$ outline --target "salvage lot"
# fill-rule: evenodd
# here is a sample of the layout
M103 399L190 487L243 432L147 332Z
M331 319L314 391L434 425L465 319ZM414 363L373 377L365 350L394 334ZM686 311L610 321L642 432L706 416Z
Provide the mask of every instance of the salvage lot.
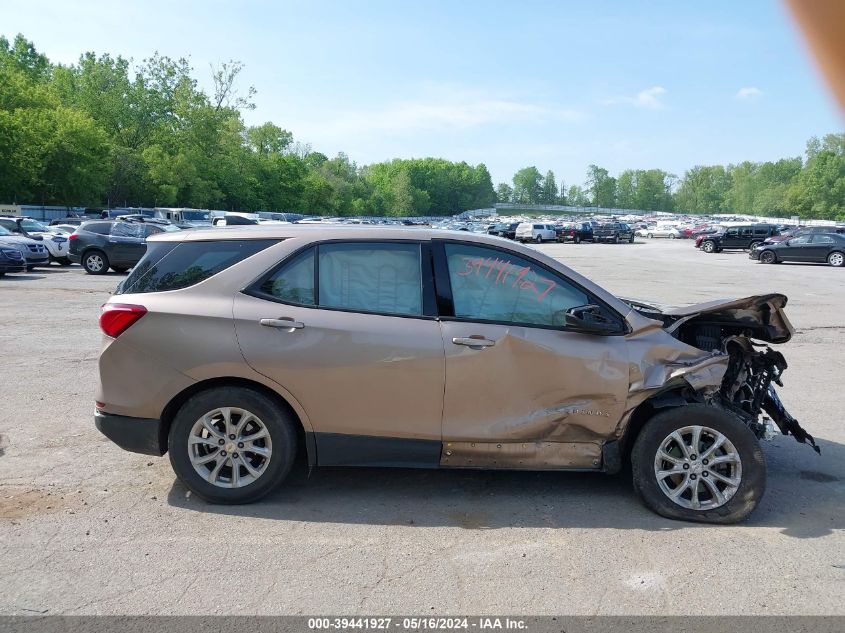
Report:
M845 271L820 265L758 265L742 253L703 254L685 240L651 241L630 245L554 244L538 247L620 295L682 303L776 291L790 296L787 312L798 332L792 342L780 347L790 364L781 393L787 408L818 441L822 456L784 436L764 446L769 466L768 494L744 525L720 527L672 522L651 513L638 502L625 475L342 469L315 470L309 479L303 466L286 486L256 505L236 507L211 506L190 497L176 481L167 460L123 452L93 429L93 389L99 345L98 308L123 275L87 276L77 267L9 276L0 280L0 360L4 369L0 397L6 408L0 429L0 614L63 613L239 613L584 614L845 614L841 597L845 580L845 433L841 424L845 337Z

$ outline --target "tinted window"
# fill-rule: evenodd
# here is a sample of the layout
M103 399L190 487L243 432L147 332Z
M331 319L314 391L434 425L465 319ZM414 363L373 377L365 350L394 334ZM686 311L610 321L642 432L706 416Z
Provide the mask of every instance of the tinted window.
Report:
M565 313L569 308L590 304L588 295L562 278L540 267L510 253L470 245L446 244L445 248L453 297L455 316L466 319L553 326L565 325Z
M144 226L139 224L120 221L114 223L112 226L111 235L120 237L141 238L143 235Z
M345 244L324 244L319 246L319 267L318 302L320 306L353 310L406 315L422 315L422 280L419 244L381 243L349 243Z
M248 257L274 244L277 240L222 240L207 242L150 242L146 253L123 283L119 286L116 294L157 292L184 288L197 284Z
M83 230L99 234L107 235L110 233L112 224L111 222L94 222L92 223L86 223L81 227Z
M806 235L799 236L789 240L789 246L795 246L810 243L811 237L812 239L812 234L804 234Z
M311 248L286 262L275 272L269 277L263 280L258 288L258 292L285 302L303 305L314 305L314 249Z
M831 244L835 242L835 239L829 235L823 234L817 234L812 236L812 244Z

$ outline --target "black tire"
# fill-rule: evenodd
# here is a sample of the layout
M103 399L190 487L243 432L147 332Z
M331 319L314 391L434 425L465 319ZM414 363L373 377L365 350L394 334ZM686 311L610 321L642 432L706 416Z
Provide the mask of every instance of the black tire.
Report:
M103 251L92 249L85 252L82 258L81 262L84 269L88 274L99 275L105 274L108 271L110 264L107 256Z
M31 272L35 269L35 265L28 265L26 266L26 270L27 272Z
M61 267L62 266L68 266L72 264L71 260L66 257L62 257L64 258L60 258L57 260Z
M647 236L648 239L652 239L653 238L653 234L652 233L648 233Z
M631 455L633 482L635 490L650 509L665 517L679 520L725 524L742 521L750 515L764 495L766 480L766 465L759 442L751 430L730 413L710 405L693 404L667 410L657 414L645 425L636 440ZM739 455L742 471L739 485L734 495L721 506L699 510L684 507L671 500L660 487L654 468L654 462L661 444L672 432L693 425L698 425L710 428L724 435L733 445ZM704 490L703 479L700 485Z
M635 236L632 234L629 239L629 243L632 244L633 244L635 240Z
M543 241L543 240L542 236L538 234L535 239L535 240L537 244L541 244Z
M845 266L845 254L840 251L834 251L828 254L827 260L828 264L835 267L841 267Z
M111 270L112 270L117 273L121 274L125 274L128 270L128 268L127 267L115 266L111 266Z
M196 394L183 405L173 419L168 438L168 447L171 464L179 480L199 497L212 503L227 504L249 503L263 497L279 485L289 473L296 455L297 437L294 420L273 400L260 392L240 387L222 387ZM200 476L190 461L188 441L192 427L205 414L219 407L234 407L245 409L259 418L267 429L272 443L272 452L266 469L255 481L239 488L225 488L216 486Z
M576 235L573 240L574 243L576 244L580 244L581 242L581 237Z
M777 263L777 257L775 253L770 250L765 250L759 254L759 262L765 264L772 264Z
M670 233L669 236L670 239L676 239L676 235L674 233Z
M707 253L713 253L717 252L716 243L711 240L705 240L701 245L701 250Z

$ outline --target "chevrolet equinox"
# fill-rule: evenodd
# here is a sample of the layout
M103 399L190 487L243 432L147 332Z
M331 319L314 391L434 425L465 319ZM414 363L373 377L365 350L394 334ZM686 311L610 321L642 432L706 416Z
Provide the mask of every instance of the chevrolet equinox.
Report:
M621 299L539 251L492 236L424 229L279 225L163 233L149 238L147 253L103 307L99 322L104 334L94 421L99 430L124 449L158 456L168 452L177 477L199 497L214 503L246 503L264 496L286 478L298 450L305 451L309 465L595 471L615 474L629 460L636 490L649 508L669 518L722 523L744 519L764 494L766 468L759 442L777 429L815 447L814 440L784 408L774 389L787 365L782 354L760 343L786 343L794 332L784 312L786 296L771 294L674 308Z

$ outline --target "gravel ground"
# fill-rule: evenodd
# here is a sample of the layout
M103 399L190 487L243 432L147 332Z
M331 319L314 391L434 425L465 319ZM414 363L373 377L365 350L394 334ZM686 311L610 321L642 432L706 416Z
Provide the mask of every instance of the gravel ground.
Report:
M625 475L341 469L296 470L289 483L261 503L240 507L215 507L190 497L173 476L168 460L122 452L92 426L93 392L99 344L98 309L122 276L88 277L75 265L0 279L0 365L3 369L0 396L5 411L0 424L0 614L346 614L403 613L419 615L469 613L547 614L845 614L845 433L841 421L845 339L845 270L813 265L757 265L741 253L703 254L686 241L640 241L633 245L547 245L540 248L618 294L681 303L775 291L789 295L788 313L798 333L783 349L790 364L781 393L786 406L819 441L822 456L784 436L764 446L770 475L766 497L745 525L718 527L671 522L651 513L638 502Z

